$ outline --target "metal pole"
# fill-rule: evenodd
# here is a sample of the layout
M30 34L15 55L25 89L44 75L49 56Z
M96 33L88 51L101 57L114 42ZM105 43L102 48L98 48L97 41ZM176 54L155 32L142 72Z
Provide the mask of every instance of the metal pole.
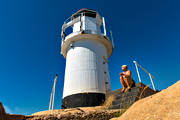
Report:
M138 76L139 80L140 83L141 81L141 80L139 72L136 61L133 61L135 64Z
M149 73L149 72L136 62L137 65L141 68L143 69L141 70L144 70L148 75ZM155 77L151 75L152 79L153 78Z
M52 96L53 88L51 94L50 98L49 107L49 112L51 108L51 102L52 104L51 100L52 102Z
M56 76L54 80L53 93L53 98L52 105L52 109L51 113L53 113L54 107L54 103L55 91L56 82L57 78L57 73Z
M114 41L111 29L110 31L111 37L113 47L114 49Z
M81 13L80 16L80 31L82 31L82 24L83 26L82 21L83 13Z
M106 36L106 31L105 20L103 16L102 18L104 31L104 36Z
M149 72L149 76L153 87L154 91L156 91L152 78L151 74Z

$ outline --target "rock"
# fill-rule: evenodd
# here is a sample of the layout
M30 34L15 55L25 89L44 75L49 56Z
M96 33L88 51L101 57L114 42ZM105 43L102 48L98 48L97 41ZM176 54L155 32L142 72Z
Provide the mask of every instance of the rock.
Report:
M110 120L180 120L180 81L178 81L178 82L164 90L156 94L145 98L138 101L131 106L123 115L118 118L114 118Z
M25 120L25 116L23 115L14 115L8 114L6 113L2 103L0 101L0 120Z
M114 117L117 115L122 114L120 113L124 111L119 109L117 110L113 110L101 109L103 108L99 106L97 107L88 107L74 108L68 109L54 110L53 114L50 113L50 111L45 111L39 112L34 114L25 120L108 120Z
M125 93L121 93L121 89L119 89L111 92L113 93L110 94L114 95L115 99L112 102L112 106L109 107L112 109L126 109L132 105L133 103L142 98L144 98L153 94L157 93L157 91L155 91L150 88L142 83L137 83L135 87L132 87L130 91L128 91Z
M156 93L155 91L141 83L139 83L129 91L125 93L120 93L121 89L115 90L117 91L112 91L112 93L109 93L109 94L106 101L107 101L107 104L103 104L103 106L91 107L84 107L72 108L68 109L54 110L53 115L50 114L50 111L44 111L36 113L31 116L26 120L55 120L53 119L62 120L108 120L114 117L118 117L123 113L125 112L124 108L126 108L133 104L136 101L140 99ZM112 97L112 99L108 99L111 95Z
M0 103L0 120L6 119L5 118L5 113L6 115L5 110L1 102Z
M10 114L6 114L5 118L7 118L4 120L25 120L25 116L23 115Z

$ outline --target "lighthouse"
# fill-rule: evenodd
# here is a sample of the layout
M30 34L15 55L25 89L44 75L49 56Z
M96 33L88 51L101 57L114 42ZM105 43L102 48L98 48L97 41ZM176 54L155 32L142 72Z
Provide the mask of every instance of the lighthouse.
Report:
M106 28L105 19L96 11L88 9L81 9L75 13L69 18L65 21L62 27L61 36L62 40L61 47L61 53L66 60L65 74L64 83L63 95L62 104L62 108L70 108L79 107L96 106L101 105L105 100L107 93L111 91L111 85L109 72L108 65L108 59L111 55L113 50L113 43L111 37L108 37Z

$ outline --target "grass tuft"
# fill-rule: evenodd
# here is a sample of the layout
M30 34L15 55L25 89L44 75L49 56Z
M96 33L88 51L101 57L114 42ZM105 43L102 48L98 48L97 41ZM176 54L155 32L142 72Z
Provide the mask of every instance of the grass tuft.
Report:
M108 109L112 104L113 100L114 102L115 96L113 95L111 95L107 97L106 101L102 104L102 108L104 109Z

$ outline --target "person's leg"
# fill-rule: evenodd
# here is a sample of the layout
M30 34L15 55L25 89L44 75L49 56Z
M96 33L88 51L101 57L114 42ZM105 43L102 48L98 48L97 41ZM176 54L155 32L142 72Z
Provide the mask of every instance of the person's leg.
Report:
M126 86L125 83L124 79L121 75L120 80L121 83L123 88L122 88L121 92L124 92Z
M129 79L124 78L124 80L127 85L127 87L125 91L126 93L130 88L131 90L131 82L127 80Z

